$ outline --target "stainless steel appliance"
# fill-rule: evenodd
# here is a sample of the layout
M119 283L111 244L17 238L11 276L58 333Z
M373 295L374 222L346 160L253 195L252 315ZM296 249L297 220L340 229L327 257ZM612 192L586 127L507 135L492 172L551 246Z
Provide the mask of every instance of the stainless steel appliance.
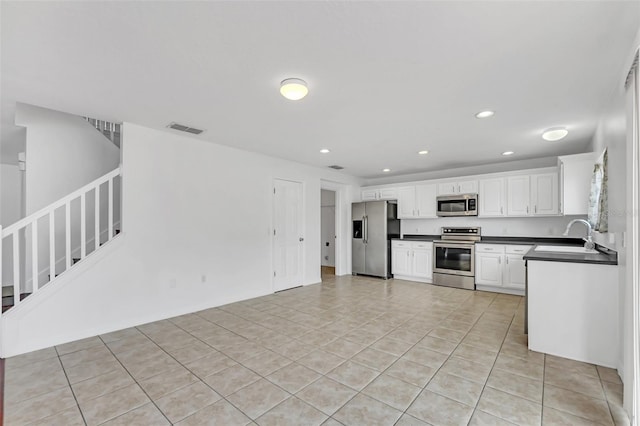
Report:
M480 227L443 227L441 233L441 240L434 241L433 252L434 259L433 268L433 283L439 285L475 290L475 242L481 240L481 234Z
M372 201L372 202L352 203L352 274L370 275L385 278L391 278L391 238L398 238L400 234L400 221L397 217L397 204L389 201Z
M450 216L478 216L478 194L456 194L458 195L437 196L437 216L449 217Z

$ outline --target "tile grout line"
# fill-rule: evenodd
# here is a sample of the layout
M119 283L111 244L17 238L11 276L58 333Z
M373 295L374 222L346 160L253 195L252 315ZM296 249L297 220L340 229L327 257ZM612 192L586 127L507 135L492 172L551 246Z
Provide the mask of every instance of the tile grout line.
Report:
M77 407L85 426L87 425L87 422L83 412L79 404L79 402L71 384L65 368L61 358L57 347L53 347L56 353L58 361L59 362L70 390L74 398Z
M465 334L461 340L457 343L455 347L447 357L443 363L437 368L435 372L412 401L410 403L404 411L402 415L408 415L414 418L408 411L409 409L426 389L433 379L452 356L455 351L462 343L465 337L467 337L473 328L478 322L484 313L478 317L472 324L468 331ZM461 403L446 396L440 394L436 392L433 392L442 397L453 401L457 403ZM438 324L448 318L451 314L455 312L455 311L450 312L447 316L438 322ZM425 336L412 347L412 349L430 333L433 329L428 332L426 336ZM465 301L470 299L470 296L465 299ZM495 299L495 297L492 300L492 304ZM473 408L475 412L475 407L473 407ZM437 328L437 326L433 328ZM418 419L422 421L422 419ZM436 352L438 351L433 351ZM462 404L465 405L467 404ZM473 417L473 412L472 415Z
M105 346L135 383L145 395L149 400L158 410L168 422L171 426L173 424L166 416L163 411L159 408L155 402L149 395L146 390L142 387L135 377L129 371L118 357L108 345L104 341L101 336L98 336ZM137 407L133 408L110 419L105 420L103 423L116 419L133 411L145 405L144 404ZM136 328L137 331L137 327L132 327Z
M219 393L214 389L199 376L186 366L179 361L172 355L169 353L157 343L152 339L144 332L138 329L138 331L146 337L151 341L159 348L180 365L196 377L198 381L206 386L210 389L216 394L220 396L222 401L224 400L235 408L244 415L252 421L250 422L254 422L254 419L253 419L238 407L236 406L224 396ZM203 409L212 405L220 401L218 400L201 408L195 412L190 414L186 417L180 420L180 422L196 414ZM192 335L187 331L176 325L177 324L171 323L175 326L179 328L213 349L218 352L222 353L205 342ZM179 390L191 385L191 383L182 387L171 392L163 397L167 396ZM164 413L155 403L149 396L150 399L166 419L166 416ZM227 367L219 371L222 371L230 367ZM230 357L223 353L224 356ZM155 375L148 378L158 376ZM170 424L174 424L170 421L169 422ZM157 375L163 374L162 372ZM234 362L238 362L235 359ZM216 374L215 372L211 374ZM209 376L204 376L207 377Z
M610 402L609 403L609 398L605 389L602 378L602 377L596 365L596 372L598 376L603 393L605 397L605 401L607 402L607 408L608 408L612 423L615 424L615 417L614 417Z

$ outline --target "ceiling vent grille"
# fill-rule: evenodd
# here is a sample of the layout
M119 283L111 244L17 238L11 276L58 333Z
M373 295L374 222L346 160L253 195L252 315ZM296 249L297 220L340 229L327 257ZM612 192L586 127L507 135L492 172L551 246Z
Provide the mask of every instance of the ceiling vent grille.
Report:
M173 122L167 126L167 127L172 129L189 133L198 135L204 132L204 130L199 129L180 124Z
M344 167L337 165L331 165L327 167L337 170L341 170L345 168Z

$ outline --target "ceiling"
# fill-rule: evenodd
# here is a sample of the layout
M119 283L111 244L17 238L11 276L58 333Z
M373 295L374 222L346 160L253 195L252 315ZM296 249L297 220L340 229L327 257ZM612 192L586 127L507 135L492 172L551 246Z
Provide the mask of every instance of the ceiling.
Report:
M344 166L345 173L364 178L381 177L383 167L392 169L388 176L581 152L588 149L598 118L614 90L622 84L624 66L640 23L640 2L509 1L277 2L1 2L2 116L2 155L11 155L17 133L12 124L16 101L113 121L127 121L161 129L173 121L205 129L200 139L323 167L333 164ZM278 92L280 80L291 77L306 79L310 90L308 97L296 102L284 99ZM561 142L544 142L540 137L542 129L565 125L571 133ZM478 120L473 114L486 108L497 111L493 118ZM509 158L499 155L508 150L516 153ZM330 148L331 154L319 154L320 148ZM425 156L416 155L422 149L431 151Z

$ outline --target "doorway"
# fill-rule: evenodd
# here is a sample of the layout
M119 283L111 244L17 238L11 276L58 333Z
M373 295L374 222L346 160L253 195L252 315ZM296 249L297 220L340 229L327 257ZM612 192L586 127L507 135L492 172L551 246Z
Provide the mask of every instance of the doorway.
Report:
M274 179L273 195L274 199L273 216L273 268L274 272L273 285L275 292L297 287L302 285L303 271L303 258L304 242L303 231L304 227L303 220L303 183L278 179Z
M335 277L336 256L335 255L336 251L335 247L336 243L336 194L334 190L321 189L321 247L320 251L321 255L321 278L323 282Z

